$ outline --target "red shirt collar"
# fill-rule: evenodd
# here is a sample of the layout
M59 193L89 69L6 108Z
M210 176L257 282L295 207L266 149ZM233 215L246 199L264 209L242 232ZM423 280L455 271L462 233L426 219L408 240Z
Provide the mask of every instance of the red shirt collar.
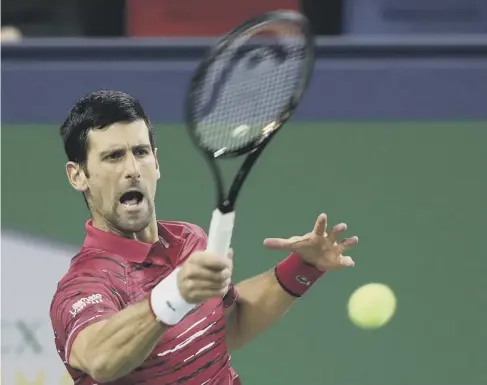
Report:
M145 243L134 239L125 238L116 234L101 230L93 226L91 218L85 223L86 235L87 233L84 243L84 247L88 247L102 249L108 252L122 256L128 260L135 263L140 263L145 260L153 246L158 244L159 242L168 247L172 239L168 239L163 223L157 222L160 240L154 244ZM161 232L165 232L165 238L162 239Z

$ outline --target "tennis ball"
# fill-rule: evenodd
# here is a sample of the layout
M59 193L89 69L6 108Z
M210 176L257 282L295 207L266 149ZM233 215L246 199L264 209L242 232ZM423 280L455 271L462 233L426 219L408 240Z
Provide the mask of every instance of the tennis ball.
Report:
M249 132L250 128L250 126L245 124L241 125L240 125L233 130L232 135L234 137L240 137L244 136Z
M355 325L365 329L375 329L385 325L391 319L395 312L397 303L396 297L391 288L384 284L378 283L370 283L357 288L351 295L348 302L348 313L349 317Z

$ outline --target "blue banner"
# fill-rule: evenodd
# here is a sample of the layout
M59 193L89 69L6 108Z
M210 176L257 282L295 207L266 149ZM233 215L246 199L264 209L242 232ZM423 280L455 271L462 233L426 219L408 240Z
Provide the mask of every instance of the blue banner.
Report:
M294 118L307 121L354 120L448 120L452 119L477 120L487 119L487 38L465 40L451 37L444 39L389 40L379 39L372 40L328 39L318 41L315 71L308 91ZM79 40L63 42L54 40L2 46L2 123L60 123L75 101L84 94L100 89L118 89L132 94L141 100L155 123L183 121L183 106L189 81L198 61L214 41L145 41L105 40L98 42Z

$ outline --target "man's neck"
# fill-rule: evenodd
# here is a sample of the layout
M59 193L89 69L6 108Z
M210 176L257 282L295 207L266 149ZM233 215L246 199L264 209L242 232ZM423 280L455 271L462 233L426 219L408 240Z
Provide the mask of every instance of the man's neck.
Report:
M158 238L159 240L157 221L154 213L154 215L147 227L142 230L138 232L124 232L114 226L103 218L95 218L98 216L93 216L93 226L103 231L109 232L126 238L133 239L137 240L137 241L151 244L157 242Z
M151 222L146 228L141 231L137 233L133 233L134 238L141 242L148 243L152 244L153 243L157 242L159 238L158 232L158 228L156 218L154 217L151 221Z

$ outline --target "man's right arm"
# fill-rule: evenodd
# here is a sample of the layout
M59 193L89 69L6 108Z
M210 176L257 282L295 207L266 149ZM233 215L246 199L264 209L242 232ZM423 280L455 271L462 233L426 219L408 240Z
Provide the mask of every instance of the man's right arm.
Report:
M126 375L141 365L152 351L167 329L167 325L176 325L193 306L210 298L223 295L229 283L232 269L231 260L202 252L196 252L189 257L182 267L175 270L155 286L148 298L122 309L122 305L109 284L109 280L102 276L84 275L74 277L56 294L51 309L51 317L60 353L65 352L65 359L71 367L88 374L96 381L101 383L113 381Z
M93 268L87 264L68 274L60 285L51 305L51 319L56 339L56 345L61 358L73 368L87 374L96 381L100 383L113 381L129 373L142 364L167 329L166 325L155 316L150 304L150 298L146 298L137 303L126 306L123 302L122 297L117 294L118 290L111 283L110 276L101 269Z
M73 368L78 369L88 374L96 381L101 383L113 381L128 374L141 365L154 348L157 343L167 329L165 325L157 320L152 311L148 298L126 308L109 318L90 325L80 332L72 345L69 363Z

